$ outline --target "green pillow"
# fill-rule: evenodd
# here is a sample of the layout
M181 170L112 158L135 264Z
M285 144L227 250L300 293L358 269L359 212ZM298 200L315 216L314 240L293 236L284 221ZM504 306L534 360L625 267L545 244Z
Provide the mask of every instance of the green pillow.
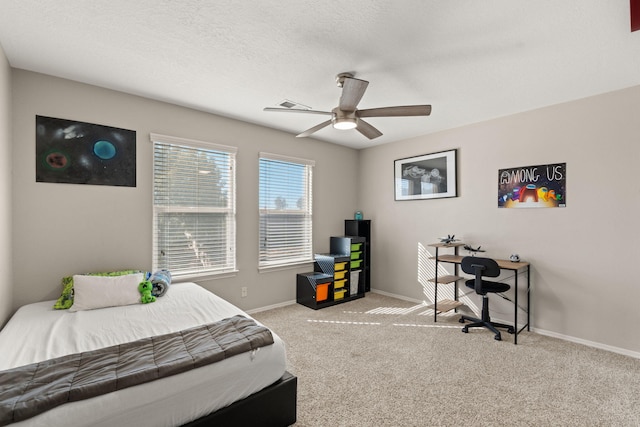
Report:
M53 309L69 309L73 304L73 276L69 276L62 279L62 285L63 287L61 295L54 304ZM121 270L123 271L108 272L88 273L84 275L103 276L117 276L140 273L146 273L139 270Z

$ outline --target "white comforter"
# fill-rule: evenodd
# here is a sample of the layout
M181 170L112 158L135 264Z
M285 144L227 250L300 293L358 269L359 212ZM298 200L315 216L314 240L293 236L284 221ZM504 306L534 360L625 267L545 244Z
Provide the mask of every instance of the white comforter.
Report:
M194 283L172 284L167 294L153 303L75 312L52 309L54 300L32 304L20 308L0 333L0 371L61 356L133 341L141 338L168 333L219 320L239 314L250 317L243 311ZM193 420L228 405L253 393L278 380L285 371L286 359L284 344L274 332L274 344L260 349L256 354L246 353L201 368L83 401L66 404L13 426L177 426Z

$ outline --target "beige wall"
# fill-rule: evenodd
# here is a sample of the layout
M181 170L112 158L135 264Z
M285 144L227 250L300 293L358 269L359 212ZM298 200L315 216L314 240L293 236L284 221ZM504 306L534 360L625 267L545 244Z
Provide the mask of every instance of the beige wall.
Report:
M515 252L532 264L532 327L541 332L640 356L640 341L637 330L640 294L635 268L640 254L640 228L637 223L640 207L640 181L637 176L640 157L640 119L640 86L630 89L554 106L392 144L360 151L360 177L363 192L358 205L373 222L372 288L422 301L432 301L432 292L426 292L418 279L418 267L426 263L419 261L419 246L436 242L438 237L453 233L471 245L485 247L487 256L503 258ZM497 209L497 176L500 168L567 162L567 207L554 209ZM393 163L394 159L458 148L459 198L395 202L393 194ZM494 299L491 304L494 317L511 320L512 308ZM441 110L435 105L433 114L455 114ZM474 294L471 302L481 305Z
M343 234L345 218L351 218L355 209L357 166L357 152L351 149L310 139L296 139L293 135L177 106L21 70L13 70L13 105L14 144L13 148L15 201L14 206L14 308L29 302L56 298L59 293L61 277L74 273L129 268L151 269L152 219L152 144L148 141L150 132L214 142L238 147L237 165L237 249L239 273L233 278L197 282L246 310L295 300L295 273L314 270L311 264L292 269L259 273L257 269L258 247L258 152L263 151L316 160L314 179L314 251L329 251L329 236ZM41 115L108 125L137 131L137 188L86 185L35 183L35 115ZM242 286L248 287L248 297L241 298Z
M11 70L3 50L0 45L0 276L3 280L0 280L0 328L5 322L11 313L13 288L12 257L11 210L12 191L11 134Z
M343 218L351 218L355 209L363 209L365 217L373 220L372 288L419 301L431 302L431 287L418 272L431 263L425 250L440 236L453 233L472 245L482 245L488 256L502 258L516 252L532 264L532 317L535 331L638 356L640 345L635 329L640 291L632 267L637 260L640 232L636 220L640 205L640 181L634 178L640 156L640 124L633 115L640 109L640 87L616 92L361 151L308 139L301 141L288 134L180 107L20 70L10 72L4 56L0 54L0 87L3 103L0 107L0 161L6 161L0 186L3 201L15 194L12 214L6 204L0 207L0 233L7 233L13 215L14 242L0 234L0 268L11 276L11 248L13 253L13 298L9 286L0 283L0 300L13 300L13 308L29 302L57 297L60 277L77 272L121 268L149 268L151 263L151 145L147 138L150 131L238 146L238 276L199 283L247 310L295 300L295 273L310 270L310 266L259 274L257 270L257 152L266 151L314 159L314 242L316 252L328 251L328 236L343 234ZM35 183L35 114L117 126L137 131L137 188ZM497 169L559 162L567 162L567 207L562 209L509 210L497 208ZM393 197L393 159L458 148L459 197L450 199L394 202ZM496 318L512 319L511 305L492 299L492 312ZM464 300L471 306L480 304L474 294ZM249 297L240 299L240 287L249 287ZM9 157L14 165L13 187L6 184L11 181ZM13 88L13 114L9 110L11 84ZM8 130L13 124L13 146Z

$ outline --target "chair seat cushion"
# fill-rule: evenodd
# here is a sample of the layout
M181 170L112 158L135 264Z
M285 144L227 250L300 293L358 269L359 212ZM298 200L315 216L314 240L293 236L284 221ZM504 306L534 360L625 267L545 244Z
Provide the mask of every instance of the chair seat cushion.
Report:
M482 280L482 287L485 294L489 292L494 293L498 293L505 292L510 289L510 285L504 283ZM470 279L465 282L467 287L475 289L475 279Z

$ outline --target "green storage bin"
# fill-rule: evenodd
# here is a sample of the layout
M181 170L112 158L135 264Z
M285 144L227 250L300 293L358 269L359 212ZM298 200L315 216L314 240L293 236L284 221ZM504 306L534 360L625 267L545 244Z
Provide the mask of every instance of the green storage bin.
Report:
M355 252L351 252L351 260L356 260L361 258L362 251L356 251Z
M362 243L353 243L350 245L350 249L353 253L353 251L361 251Z
M357 269L361 268L361 266L362 260L358 260L356 261L351 261L351 269Z

